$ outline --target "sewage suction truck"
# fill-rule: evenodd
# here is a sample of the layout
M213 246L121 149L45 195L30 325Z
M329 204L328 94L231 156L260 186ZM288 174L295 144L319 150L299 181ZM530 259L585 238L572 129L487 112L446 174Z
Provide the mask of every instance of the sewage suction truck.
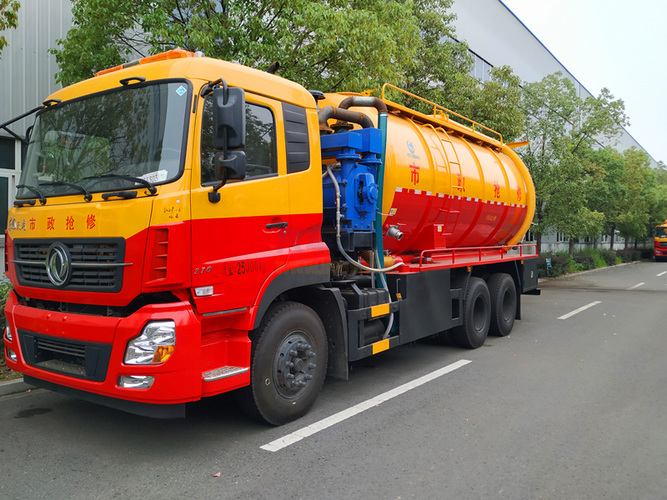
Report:
M521 314L521 294L538 293L536 246L521 243L534 215L535 197L530 174L512 147L497 133L441 107L386 84L379 96L312 92L279 76L182 50L174 50L102 71L92 78L57 91L36 110L14 206L10 209L5 249L5 273L14 286L6 305L5 353L7 364L30 384L143 415L162 417L183 417L186 403L234 390L240 405L254 416L276 426L304 415L314 403L327 376L346 380L350 363L419 339L439 335L465 348L480 348L489 334L506 337Z

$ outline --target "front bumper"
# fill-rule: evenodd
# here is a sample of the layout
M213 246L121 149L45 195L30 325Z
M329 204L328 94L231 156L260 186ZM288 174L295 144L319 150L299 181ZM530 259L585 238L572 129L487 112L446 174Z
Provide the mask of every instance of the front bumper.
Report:
M201 325L188 302L147 305L128 317L105 317L43 310L19 304L13 291L8 298L5 311L11 334L11 340L4 336L7 365L12 369L25 375L26 382L135 413L150 414L145 411L136 411L144 405L176 406L200 399L202 395ZM165 363L154 365L126 365L123 360L128 342L139 335L147 322L172 319L176 324L176 346L173 354ZM148 389L135 389L118 386L120 376L154 376L154 382ZM15 362L8 355L8 349L15 353Z

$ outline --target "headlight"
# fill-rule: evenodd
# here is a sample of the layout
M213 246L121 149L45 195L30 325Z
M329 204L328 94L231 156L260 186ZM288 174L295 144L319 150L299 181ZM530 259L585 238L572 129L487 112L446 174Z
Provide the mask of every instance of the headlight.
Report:
M125 354L124 363L134 365L146 365L163 363L170 357L174 350L175 346L175 321L156 321L149 323L144 327L140 336L133 339L129 342Z
M11 329L10 329L9 325L7 325L5 331L5 336L8 341L11 342L13 341L13 337L11 333Z

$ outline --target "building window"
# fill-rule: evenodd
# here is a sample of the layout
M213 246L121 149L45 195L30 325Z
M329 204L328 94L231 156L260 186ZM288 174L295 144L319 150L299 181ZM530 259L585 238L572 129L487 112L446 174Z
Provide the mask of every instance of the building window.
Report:
M0 169L15 170L15 140L7 138L0 137Z
M471 52L474 58L474 67L472 71L472 76L483 82L490 80L490 71L493 66L473 52Z
M8 209L8 183L9 179L5 177L0 177L0 234L4 235L5 230L7 229Z

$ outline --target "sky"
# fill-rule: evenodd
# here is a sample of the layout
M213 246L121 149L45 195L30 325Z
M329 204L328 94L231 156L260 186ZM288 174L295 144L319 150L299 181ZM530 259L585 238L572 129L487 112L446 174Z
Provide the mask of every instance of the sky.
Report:
M667 0L501 0L590 93L597 96L602 88L607 87L615 97L623 100L631 124L625 128L643 148L657 161L667 162Z

